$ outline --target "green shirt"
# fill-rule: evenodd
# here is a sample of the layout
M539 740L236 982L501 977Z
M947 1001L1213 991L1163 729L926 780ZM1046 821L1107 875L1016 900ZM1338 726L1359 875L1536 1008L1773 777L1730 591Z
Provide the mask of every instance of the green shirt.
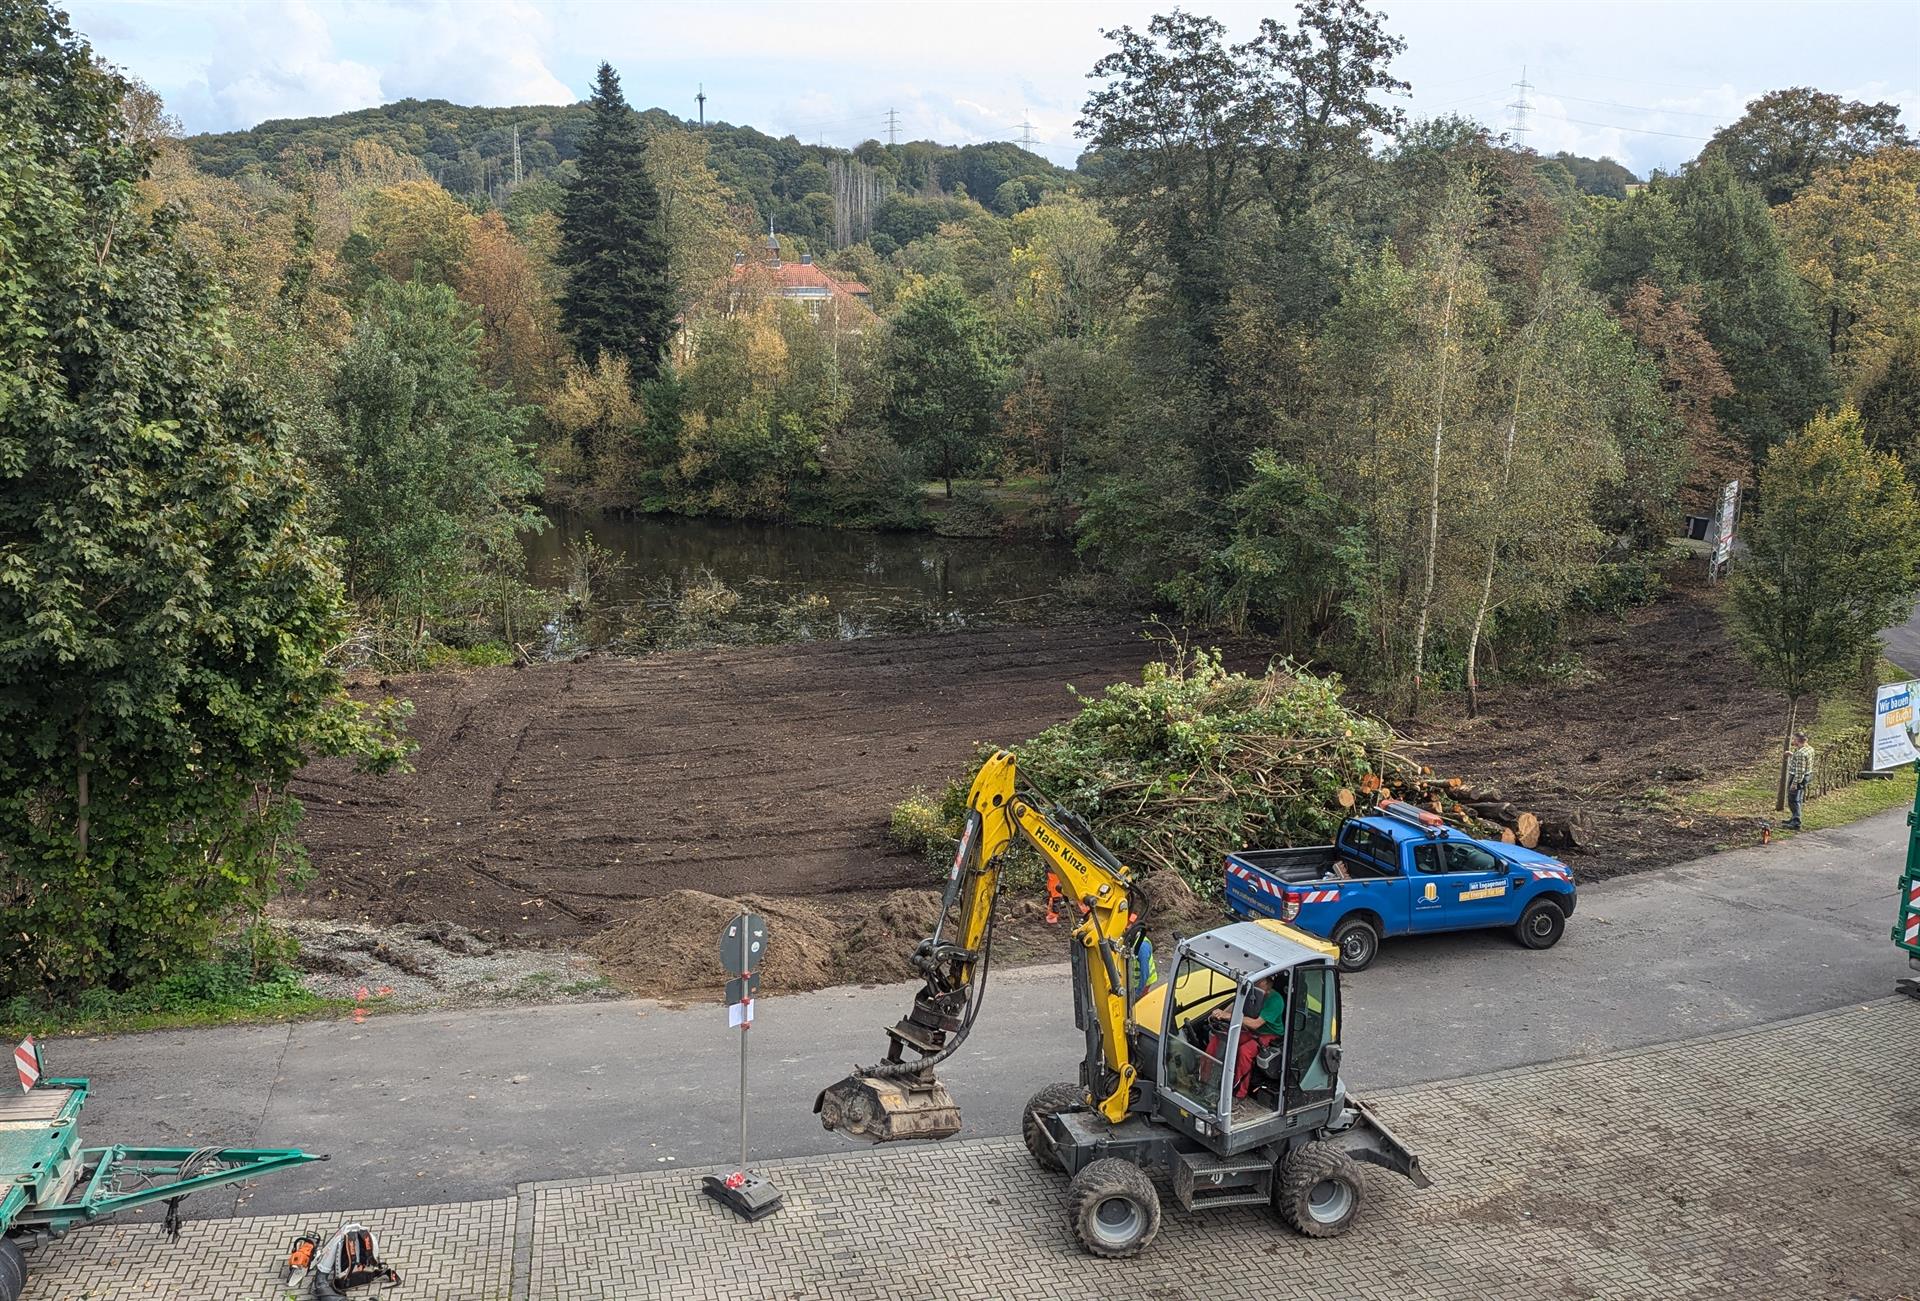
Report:
M1285 996L1279 990L1268 992L1260 1007L1258 1014L1264 1031L1278 1035L1284 1033L1286 1006Z

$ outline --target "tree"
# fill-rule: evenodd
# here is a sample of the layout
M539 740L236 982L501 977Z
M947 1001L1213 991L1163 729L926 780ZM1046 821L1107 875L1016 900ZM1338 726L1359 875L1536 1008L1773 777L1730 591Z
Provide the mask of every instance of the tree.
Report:
M335 400L346 435L344 479L339 490L338 528L344 540L350 591L392 615L411 616L415 645L423 638L427 612L468 571L518 562L518 535L542 523L526 499L540 484L522 443L527 409L510 405L507 395L484 384L480 371L480 332L452 291L444 286L382 282L373 286L336 380Z
M1823 169L1842 166L1885 146L1904 146L1913 144L1901 122L1897 104L1844 101L1838 96L1804 86L1771 92L1749 103L1743 116L1717 132L1702 151L1701 159L1716 157L1725 161L1742 180L1759 188L1769 206L1788 202Z
M1740 180L1725 162L1712 157L1696 166L1684 177L1640 193L1614 208L1600 228L1591 283L1621 303L1642 280L1651 279L1670 297L1697 285L1701 325L1733 380L1733 392L1716 403L1717 416L1743 438L1756 459L1814 417L1833 397L1833 384L1822 333L1809 310L1806 289L1795 272L1771 214L1754 188Z
M956 280L943 276L932 280L906 298L888 330L883 365L887 388L885 417L897 441L919 455L930 472L944 481L950 497L953 478L982 463L1008 367L998 336Z
M1718 354L1700 328L1698 316L1699 291L1691 285L1669 298L1650 280L1642 280L1620 306L1619 321L1657 366L1665 400L1686 441L1689 465L1684 495L1686 502L1702 512L1717 503L1723 486L1731 480L1751 481L1751 460L1745 448L1727 436L1714 411L1716 401L1731 394L1733 385Z
M1920 322L1916 322L1893 344L1875 372L1864 382L1860 410L1870 444L1878 450L1896 453L1911 472L1920 473Z
M559 263L568 273L560 304L563 322L583 360L593 365L604 351L626 359L636 385L658 375L677 311L672 288L669 250L660 217L660 199L648 168L646 143L638 119L624 100L616 72L603 62L591 102L593 121L580 147L577 178L568 189L562 212Z
M660 230L667 249L676 295L684 308L725 274L743 235L730 210L728 192L708 165L708 143L704 136L692 130L660 130L649 136L645 154L648 173L659 195Z
M1828 354L1851 396L1857 398L1860 378L1874 371L1901 332L1920 317L1920 148L1886 147L1846 164L1821 171L1792 201L1775 210L1787 248L1824 322Z
M499 212L487 212L473 224L465 255L453 279L461 298L474 308L482 339L482 357L489 384L507 387L522 398L533 399L544 393L552 383L564 346L555 327L553 303L544 286L540 266L510 231Z
M1265 413L1237 408L1223 355L1240 263L1257 257L1263 269L1313 268L1313 259L1295 254L1320 235L1317 225L1300 221L1329 182L1366 163L1368 134L1393 132L1402 116L1376 99L1405 86L1386 70L1403 43L1383 31L1382 17L1352 0L1302 0L1295 29L1266 19L1252 41L1231 45L1219 20L1180 11L1154 17L1143 32L1127 26L1105 33L1116 47L1096 64L1092 76L1102 83L1086 100L1077 129L1091 147L1085 170L1135 269L1163 285L1169 320L1157 346L1173 348L1215 407L1194 450L1202 491L1224 498L1242 475ZM1275 298L1299 320L1313 314L1326 296L1289 287Z
M339 579L307 516L307 484L284 429L224 363L222 295L179 242L177 213L146 209L138 191L153 150L120 113L125 85L44 5L0 4L0 242L8 261L0 286L0 717L0 995L137 984L201 955L234 921L255 914L301 859L288 780L312 755L354 753L379 766L398 761L388 731L360 717L327 660L346 630Z
M436 285L453 284L466 257L475 222L472 213L441 186L431 180L413 180L378 189L367 203L366 234L373 248L373 262L388 275L399 282L417 279Z
M1865 653L1877 645L1878 631L1907 617L1920 593L1920 507L1896 457L1869 449L1859 417L1850 407L1816 420L1769 455L1760 475L1757 507L1747 516L1747 557L1738 565L1731 592L1732 631L1764 682L1787 694L1786 743L1790 744L1802 700L1851 681ZM1783 753L1778 807L1784 807L1785 757Z

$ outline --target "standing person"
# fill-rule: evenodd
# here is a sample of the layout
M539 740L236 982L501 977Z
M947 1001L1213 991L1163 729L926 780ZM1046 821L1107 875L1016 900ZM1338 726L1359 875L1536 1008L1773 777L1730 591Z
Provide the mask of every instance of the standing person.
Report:
M1786 829L1801 830L1803 802L1812 776L1815 752L1804 732L1796 732L1793 737L1794 744L1787 757L1787 799L1791 818L1785 825Z

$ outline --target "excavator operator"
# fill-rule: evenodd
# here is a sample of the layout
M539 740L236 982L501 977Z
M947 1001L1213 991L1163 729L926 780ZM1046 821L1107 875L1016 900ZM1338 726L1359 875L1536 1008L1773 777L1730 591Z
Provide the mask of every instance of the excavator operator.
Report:
M1255 982L1247 996L1236 1056L1234 1076L1234 1098L1248 1097L1252 1082L1252 1069L1259 1052L1284 1033L1286 1010L1285 994L1274 988L1273 978L1269 977ZM1216 1060L1222 1056L1232 1013L1228 1004L1214 1010L1209 1016L1215 1026L1207 1050Z

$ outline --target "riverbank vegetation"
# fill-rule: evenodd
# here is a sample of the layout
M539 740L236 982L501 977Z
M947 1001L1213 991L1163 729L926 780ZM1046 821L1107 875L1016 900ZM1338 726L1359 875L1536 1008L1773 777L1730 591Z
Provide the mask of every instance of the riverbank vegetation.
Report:
M356 603L395 663L433 642L510 645L556 612L520 580L511 534L538 523L527 502L990 536L1016 529L1068 538L1120 599L1204 624L1276 632L1287 649L1416 707L1429 688L1476 690L1488 668L1549 658L1572 620L1646 596L1666 539L1822 411L1851 400L1872 447L1919 457L1920 222L1903 220L1920 188L1920 156L1893 110L1799 89L1758 99L1680 174L1638 181L1610 162L1538 156L1463 117L1408 120L1397 106L1399 38L1353 0L1314 0L1237 44L1214 19L1177 13L1113 32L1078 128L1088 150L1070 173L1012 146L866 145L839 151L634 110L611 67L584 106L520 112L413 103L181 142L136 94L159 155L144 186L228 289L238 368L292 415L317 488L318 524L341 540ZM368 370L397 325L432 315L388 374Z

